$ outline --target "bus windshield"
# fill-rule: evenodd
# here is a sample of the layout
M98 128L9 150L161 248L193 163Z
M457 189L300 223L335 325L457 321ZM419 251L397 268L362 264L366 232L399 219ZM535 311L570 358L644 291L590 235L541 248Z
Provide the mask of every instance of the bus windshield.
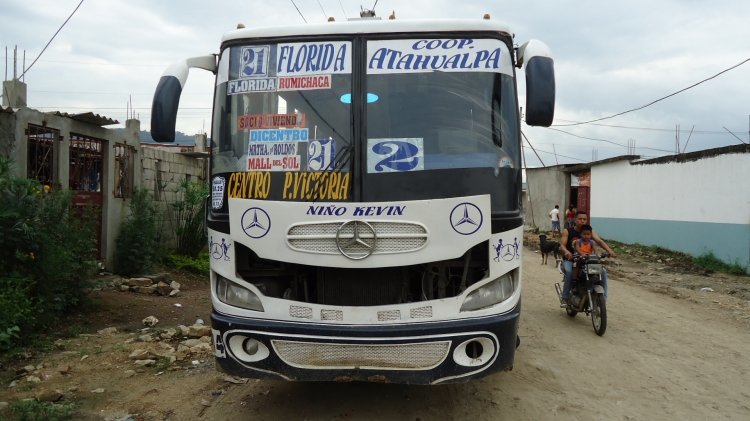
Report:
M213 155L212 174L239 171L267 171L274 172L305 171L350 170L336 165L336 161L347 162L342 157L351 152L351 104L340 101L341 95L351 92L351 43L345 41L327 42L286 43L236 46L225 50L221 56L214 107L214 147L218 149Z
M373 34L362 42L367 53L352 51L352 41L314 41L239 45L226 48L220 57L214 113L212 173L243 172L270 172L271 186L286 186L303 173L335 172L346 175L345 189L358 189L356 197L363 201L413 200L491 194L493 211L517 211L520 182L520 133L513 67L507 40L488 38L437 38L381 39ZM333 197L272 191L266 198L286 200L337 199ZM341 200L351 200L352 194L338 195ZM363 111L353 116L353 109Z
M520 174L519 123L512 63L507 45L498 39L433 39L415 38L398 40L376 40L368 42L367 93L366 164L363 188L364 200L372 201L428 199L491 193L493 211L513 211L518 209L517 178Z

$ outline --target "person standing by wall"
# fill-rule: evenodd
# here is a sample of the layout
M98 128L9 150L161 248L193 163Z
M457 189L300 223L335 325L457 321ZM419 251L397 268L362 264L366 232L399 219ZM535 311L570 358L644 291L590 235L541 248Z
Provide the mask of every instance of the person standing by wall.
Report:
M566 228L572 228L575 224L575 219L576 211L575 207L571 204L570 204L567 211L566 212Z
M552 238L560 238L560 218L559 205L555 205L554 209L549 212L549 216L551 221L552 231Z

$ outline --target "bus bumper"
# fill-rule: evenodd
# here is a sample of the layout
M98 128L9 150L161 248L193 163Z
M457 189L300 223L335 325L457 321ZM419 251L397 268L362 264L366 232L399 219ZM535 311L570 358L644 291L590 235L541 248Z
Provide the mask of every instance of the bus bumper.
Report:
M363 326L299 323L235 317L212 311L212 322L214 349L218 370L232 375L250 378L268 378L295 381L361 381L410 384L439 384L464 382L499 371L512 369L515 351L519 343L517 334L521 302L513 310L505 314L459 320L395 325L373 325Z

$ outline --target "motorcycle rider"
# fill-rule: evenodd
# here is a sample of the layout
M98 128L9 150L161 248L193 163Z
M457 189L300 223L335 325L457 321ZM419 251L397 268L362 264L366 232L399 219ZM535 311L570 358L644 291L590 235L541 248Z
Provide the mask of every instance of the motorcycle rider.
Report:
M564 282L563 291L561 297L561 307L567 307L570 296L572 282L573 260L572 262L574 247L573 242L577 239L582 237L583 228L588 222L588 214L584 211L578 211L576 214L573 227L566 227L561 234L560 249L563 254L564 259L562 265L564 276ZM596 232L592 228L591 233L592 240L609 253L610 257L616 257L616 253L600 238ZM602 274L602 282L605 292L605 299L607 296L607 272L605 269Z

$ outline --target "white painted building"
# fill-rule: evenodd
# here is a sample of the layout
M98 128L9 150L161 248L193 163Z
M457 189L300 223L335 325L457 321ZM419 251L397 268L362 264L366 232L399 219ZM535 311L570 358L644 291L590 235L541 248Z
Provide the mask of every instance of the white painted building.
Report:
M602 237L624 243L657 246L698 257L710 253L728 264L737 263L750 273L750 145L743 144L646 160L634 155L616 157L580 165L568 165L526 169L528 190L524 202L525 225L546 231L550 229L547 213L557 203L563 211L569 203L589 212L591 224ZM570 180L576 177L585 181L574 187Z
M712 253L726 263L736 263L750 270L750 145L733 146L646 160L615 161L591 165L590 211L592 224L603 237L622 242L658 246L696 256Z

